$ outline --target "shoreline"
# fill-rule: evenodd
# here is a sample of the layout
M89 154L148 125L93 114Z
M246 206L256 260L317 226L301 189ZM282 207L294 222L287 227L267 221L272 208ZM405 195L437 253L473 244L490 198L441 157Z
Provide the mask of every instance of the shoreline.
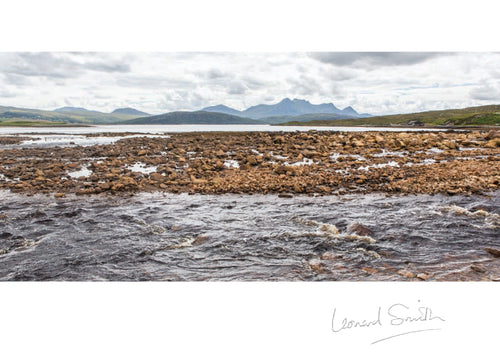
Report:
M500 126L492 125L488 125L480 126L482 125L460 126L411 126L407 124L403 125L393 125L389 124L385 125L369 124L364 125L326 124L310 124L307 122L293 122L295 123L270 124L270 126L297 127L343 127L350 128L354 127L365 128L386 128L406 130L410 128L413 130L418 131L418 129L427 130L447 130L451 131L458 130L484 131L495 130L500 130Z
M28 124L23 125L15 124L11 124L3 122L0 121L0 128L6 127L7 128L19 127L22 128L57 128L61 127L65 128L80 127L93 127L93 125L81 124L66 124L62 123L56 124L32 124L34 125Z

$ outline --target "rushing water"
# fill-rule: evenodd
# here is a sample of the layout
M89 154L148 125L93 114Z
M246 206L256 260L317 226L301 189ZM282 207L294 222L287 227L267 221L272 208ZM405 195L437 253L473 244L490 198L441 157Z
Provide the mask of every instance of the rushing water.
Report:
M396 272L403 270L416 273L427 273L431 280L457 280L462 276L479 275L483 279L495 279L500 275L498 261L483 249L499 246L500 191L484 196L455 197L437 195L401 196L367 195L279 198L274 195L202 195L147 193L124 197L101 196L79 197L71 196L59 200L43 195L28 196L2 191L0 197L0 280L116 280L121 281L154 280L194 281L203 280L400 280L405 278ZM350 231L357 222L372 231L358 236ZM480 268L477 272L470 270L471 263Z

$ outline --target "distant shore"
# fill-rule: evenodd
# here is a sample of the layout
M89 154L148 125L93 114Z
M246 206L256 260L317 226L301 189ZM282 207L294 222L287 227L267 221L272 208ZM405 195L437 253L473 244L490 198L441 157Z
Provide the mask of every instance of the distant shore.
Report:
M0 121L0 127L35 127L33 128L39 127L43 127L41 128L48 127L92 127L92 125L81 124L61 123L40 123L36 122L32 123L28 122L18 122Z
M430 129L453 130L500 130L500 126L496 125L481 125L459 126L443 126L439 125L431 126L427 125L417 126L413 126L405 124L362 124L364 125L356 124L355 125L349 124L334 124L331 122L325 123L320 121L297 122L293 121L279 124L271 124L271 126L301 126L308 127L312 126L317 127L357 127L364 128L362 127L379 128L401 128L402 130L410 128L417 130L420 129Z

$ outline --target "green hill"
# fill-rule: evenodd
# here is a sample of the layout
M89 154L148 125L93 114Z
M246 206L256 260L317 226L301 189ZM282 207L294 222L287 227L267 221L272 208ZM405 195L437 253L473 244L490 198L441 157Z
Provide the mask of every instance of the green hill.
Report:
M340 115L336 114L320 113L310 113L312 114L307 114L292 116L286 116L288 115L280 116L275 116L267 117L260 119L262 122L270 124L279 124L287 122L296 122L319 121L326 121L331 120L350 119L359 118L359 116Z
M368 126L442 126L446 127L459 126L496 126L500 125L500 105L488 105L486 106L471 107L462 109L455 109L404 114L380 116L376 116L367 118L336 120L318 120L305 122L291 121L282 125L307 126L359 126L363 125Z
M50 125L51 122L73 124L110 124L119 123L130 119L137 118L137 115L120 113L106 113L95 111L91 111L81 108L73 108L69 107L58 109L54 111L48 111L42 110L0 106L0 125L8 125L16 122L20 125L25 122L31 124L38 123Z

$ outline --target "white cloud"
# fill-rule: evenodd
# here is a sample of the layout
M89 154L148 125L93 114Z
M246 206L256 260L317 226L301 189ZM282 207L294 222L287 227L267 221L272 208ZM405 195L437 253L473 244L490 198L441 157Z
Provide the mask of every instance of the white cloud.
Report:
M78 53L0 53L0 87L5 95L0 97L0 105L50 109L65 105L75 106L108 112L118 107L131 106L150 113L159 113L178 110L193 110L222 103L240 110L261 103L276 103L285 97L306 99L314 103L332 102L338 107L352 106L359 112L376 114L397 113L479 105L500 101L500 54L496 53L242 53Z

